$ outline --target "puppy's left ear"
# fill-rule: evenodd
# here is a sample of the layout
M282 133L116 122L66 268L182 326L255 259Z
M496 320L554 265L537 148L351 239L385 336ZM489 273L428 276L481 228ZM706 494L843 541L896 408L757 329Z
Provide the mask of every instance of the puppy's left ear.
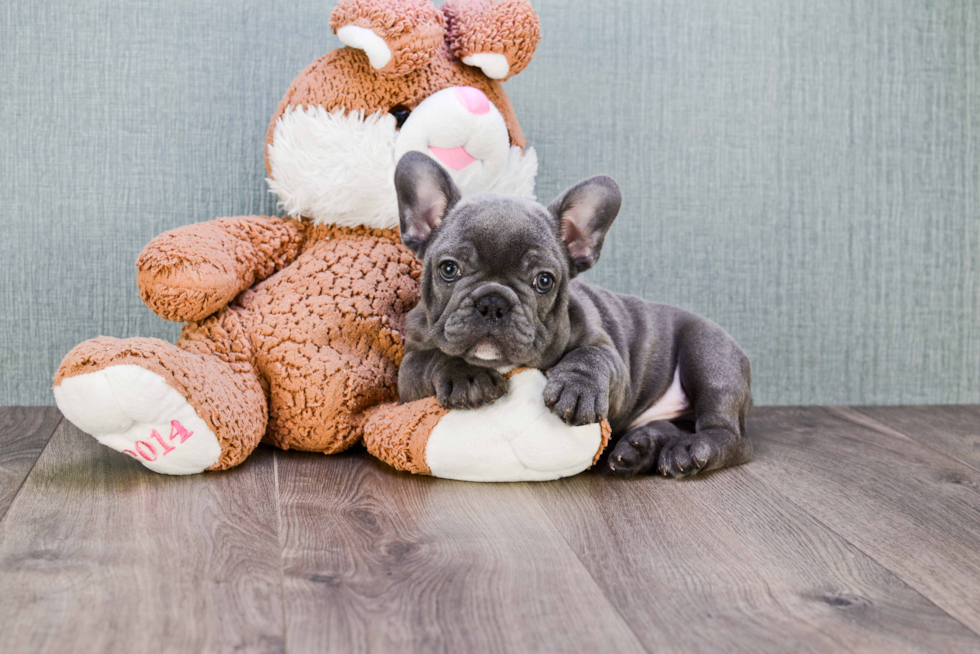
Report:
M589 270L598 260L604 238L620 209L622 197L618 184L609 176L596 176L578 183L567 190L551 203L548 208L551 214L560 222L561 236L567 246L573 275Z
M400 159L396 168L394 180L398 202L401 237L404 244L421 258L426 244L445 216L461 198L460 192L448 173L435 161L421 152L410 151Z

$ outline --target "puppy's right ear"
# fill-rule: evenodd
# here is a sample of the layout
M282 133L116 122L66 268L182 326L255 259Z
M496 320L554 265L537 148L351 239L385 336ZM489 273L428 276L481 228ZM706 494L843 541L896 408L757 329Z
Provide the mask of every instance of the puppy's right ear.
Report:
M412 151L407 153L399 160L395 173L395 185L398 202L401 236L403 243L419 257L422 257L424 247L445 216L460 199L461 193L447 172L435 161L421 152Z

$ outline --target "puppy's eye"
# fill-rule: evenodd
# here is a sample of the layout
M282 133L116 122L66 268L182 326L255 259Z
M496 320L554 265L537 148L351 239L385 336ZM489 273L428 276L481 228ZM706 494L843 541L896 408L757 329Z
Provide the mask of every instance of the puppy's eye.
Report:
M406 121L410 114L411 113L409 109L403 105L396 105L390 109L389 112L396 120L396 126L399 130Z
M550 273L542 272L535 277L534 286L538 292L543 294L548 292L554 287L554 278Z
M455 281L459 275L459 267L455 262L449 261L444 261L439 264L438 268L440 276L444 281L449 282Z

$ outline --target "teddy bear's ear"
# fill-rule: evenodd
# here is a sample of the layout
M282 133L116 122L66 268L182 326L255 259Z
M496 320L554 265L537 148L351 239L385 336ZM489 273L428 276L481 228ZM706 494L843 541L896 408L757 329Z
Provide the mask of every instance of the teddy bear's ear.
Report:
M447 0L441 8L446 20L446 39L452 53L464 63L479 68L490 78L503 81L522 71L530 62L540 38L540 22L530 3L525 0L502 0L495 2L488 0Z
M331 15L330 24L332 30L346 46L364 51L371 66L381 75L395 77L405 75L426 65L434 52L443 45L445 34L445 17L427 0L340 0Z

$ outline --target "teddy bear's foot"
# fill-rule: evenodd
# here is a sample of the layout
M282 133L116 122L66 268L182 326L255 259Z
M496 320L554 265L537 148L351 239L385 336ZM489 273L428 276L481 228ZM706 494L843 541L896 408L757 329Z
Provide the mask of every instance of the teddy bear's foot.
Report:
M545 406L541 396L547 379L539 370L526 370L510 377L507 395L492 404L473 410L445 410L432 398L402 405L379 406L370 416L365 429L365 443L370 453L398 469L445 478L469 481L537 481L552 480L577 474L591 467L608 442L609 426L606 422L575 427L568 426Z
M267 418L266 400L251 364L244 361L229 362L207 353L207 348L218 349L219 342L201 339L188 343L202 351L190 352L167 342L145 338L120 339L101 337L78 344L64 359L55 377L53 391L58 405L68 420L103 444L134 458L151 470L165 474L191 474L209 470L222 470L238 465L254 450L265 431ZM221 323L226 327L234 327L230 318Z
M216 464L221 456L221 446L216 436L188 403L185 398L155 373L135 365L120 365L66 379L53 389L58 407L71 422L104 445L130 456L154 472L176 475L199 473Z

